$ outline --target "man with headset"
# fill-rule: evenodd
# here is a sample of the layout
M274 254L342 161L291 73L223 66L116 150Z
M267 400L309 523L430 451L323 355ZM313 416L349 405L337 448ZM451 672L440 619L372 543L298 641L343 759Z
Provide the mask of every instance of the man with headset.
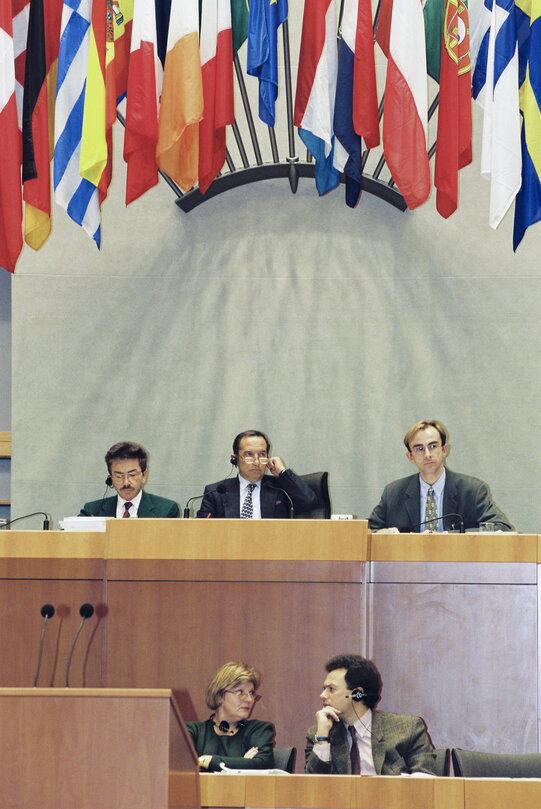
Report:
M119 496L105 497L100 500L86 502L78 516L100 516L124 518L179 518L180 513L178 504L171 500L145 492L143 488L148 476L148 453L141 445L133 442L119 442L108 450L104 458L109 472L105 482L107 487L113 486Z
M422 772L435 775L435 756L423 720L419 717L403 715L375 710L381 691L381 678L373 662L355 654L343 654L333 657L326 665L327 674L321 695L323 706L316 714L316 724L308 730L305 752L305 773L323 774L399 775L403 773Z
M270 457L270 442L264 433L256 430L246 430L235 437L233 444L233 452L230 458L231 464L238 469L238 475L206 486L201 506L197 513L197 517L267 519L286 518L290 515L291 503L296 514L308 511L317 505L316 495L291 469L287 468L280 456Z

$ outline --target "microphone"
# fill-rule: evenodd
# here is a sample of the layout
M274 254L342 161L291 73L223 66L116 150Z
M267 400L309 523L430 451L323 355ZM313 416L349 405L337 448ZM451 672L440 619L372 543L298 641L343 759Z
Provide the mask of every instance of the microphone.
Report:
M44 642L44 638L47 622L49 618L53 617L55 613L55 609L53 605L47 603L42 606L40 611L44 619L42 627L39 649L37 666L34 680L33 687L37 686L38 679L41 663L42 654Z
M200 496L196 496L189 498L183 511L183 518L188 519L186 518L190 518L190 503L194 501L195 500L202 499L204 495L198 495Z
M288 514L289 519L293 519L294 517L294 507L293 502L290 496L283 488L277 486L273 487L278 491L282 492L286 497L289 503L289 516Z
M93 604L85 603L81 605L79 612L82 617L81 622L75 634L71 647L68 659L66 670L65 687L69 687L69 674L73 652L78 638L86 619L91 617L94 612Z
M18 521L34 516L39 515L44 515L43 530L49 530L50 523L49 516L46 512L42 511L37 511L32 513L20 516L13 519L0 526L0 529L4 529Z
M448 513L442 515L441 519L442 521L447 518L453 517L457 517L460 521L460 533L465 533L465 529L463 519L461 515L457 513ZM419 528L425 524L433 522L433 520L426 520L414 525L412 531L415 532L415 529ZM454 523L452 523L452 528L454 528ZM438 522L439 524L439 517Z

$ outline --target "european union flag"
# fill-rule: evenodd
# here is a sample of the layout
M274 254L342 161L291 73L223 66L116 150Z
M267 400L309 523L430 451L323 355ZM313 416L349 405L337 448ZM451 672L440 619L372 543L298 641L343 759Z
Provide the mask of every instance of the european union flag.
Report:
M277 29L288 17L288 7L287 0L251 0L249 11L248 44L247 49L247 73L259 79L259 118L269 126L274 126L275 120L275 103L278 91Z

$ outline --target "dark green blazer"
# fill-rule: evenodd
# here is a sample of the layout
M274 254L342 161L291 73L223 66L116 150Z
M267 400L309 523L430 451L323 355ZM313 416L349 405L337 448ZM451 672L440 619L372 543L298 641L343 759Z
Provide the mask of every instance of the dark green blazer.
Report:
M138 518L179 518L180 514L179 507L177 503L171 500L155 495L143 491L138 511ZM78 516L95 516L116 517L117 495L110 497L85 503Z
M374 710L372 714L372 752L375 770L378 775L398 775L402 773L423 772L435 775L435 755L427 734L423 720L419 717L398 714ZM312 751L316 726L308 729L305 752L305 772L321 774L351 774L351 764L346 727L342 721L333 725L330 732L331 760L325 763Z

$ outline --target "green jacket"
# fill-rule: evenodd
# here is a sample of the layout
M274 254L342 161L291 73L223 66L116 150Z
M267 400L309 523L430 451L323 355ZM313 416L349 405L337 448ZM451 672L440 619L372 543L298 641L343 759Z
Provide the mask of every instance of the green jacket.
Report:
M180 512L178 504L171 500L155 495L143 491L138 510L138 518L176 518L180 517ZM85 503L78 516L95 516L116 517L117 495L103 499Z

